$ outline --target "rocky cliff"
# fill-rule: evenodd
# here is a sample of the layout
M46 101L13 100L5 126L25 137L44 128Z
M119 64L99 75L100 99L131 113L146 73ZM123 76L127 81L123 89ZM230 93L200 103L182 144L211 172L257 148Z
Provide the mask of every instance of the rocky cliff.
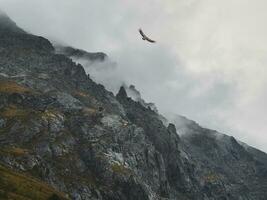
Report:
M114 200L144 200L152 199L195 200L267 200L267 155L238 141L234 138L199 126L198 124L183 117L177 116L173 123L166 125L159 114L144 102L133 100L127 93L127 88L121 87L116 97L100 85L91 80L81 65L75 63L68 57L77 56L84 56L88 59L104 59L106 55L101 53L88 56L88 52L67 48L60 52L56 52L53 46L47 39L29 34L19 28L6 15L0 15L0 164L5 169L4 174L12 173L16 177L20 177L24 180L28 177L49 188L49 195L38 194L26 196L29 191L20 190L20 196L25 196L29 199L62 199L87 200L91 199ZM6 189L6 184L2 184L0 176L0 199L17 199L12 196L15 192ZM183 133L180 137L178 133Z

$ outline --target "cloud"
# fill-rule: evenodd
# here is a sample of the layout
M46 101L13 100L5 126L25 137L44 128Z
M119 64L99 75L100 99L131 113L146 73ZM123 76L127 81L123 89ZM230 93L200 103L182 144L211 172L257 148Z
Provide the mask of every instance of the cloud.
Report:
M197 121L204 126L224 132L266 151L267 131L267 105L266 101L267 93L267 65L267 27L265 26L267 14L265 10L267 4L266 0L227 0L223 1L215 0L170 0L166 1L160 0L135 1L131 0L93 0L89 1L73 0L0 0L0 7L23 28L35 34L41 35L89 51L103 51L108 54L111 60L117 63L117 68L108 68L108 72L103 75L102 71L93 69L92 73L98 81L106 85L108 89L115 91L120 82L136 85L146 100L150 102L155 102L161 112L169 114L173 112L181 114ZM156 45L146 43L140 39L137 30L141 26L146 34L157 41Z

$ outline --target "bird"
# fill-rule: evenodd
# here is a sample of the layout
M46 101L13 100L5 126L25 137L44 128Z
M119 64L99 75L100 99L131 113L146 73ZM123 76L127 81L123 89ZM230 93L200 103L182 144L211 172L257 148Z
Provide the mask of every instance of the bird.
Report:
M143 32L141 28L140 27L139 32L141 35L143 40L145 40L152 43L153 43L157 42L147 37Z

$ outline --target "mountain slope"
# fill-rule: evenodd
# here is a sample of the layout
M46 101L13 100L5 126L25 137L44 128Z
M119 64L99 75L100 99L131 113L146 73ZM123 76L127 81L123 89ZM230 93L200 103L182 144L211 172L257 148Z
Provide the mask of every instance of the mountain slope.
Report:
M1 148L0 163L5 166L28 174L45 182L58 190L68 194L71 199L78 200L82 199L127 200L165 199L204 200L223 199L230 200L241 199L262 200L267 198L266 182L267 158L266 154L252 148L241 145L233 138L202 127L191 121L186 119L181 123L181 118L166 127L158 113L144 102L137 102L128 96L125 88L121 87L119 93L115 96L100 85L91 80L81 65L74 63L68 56L73 57L64 51L59 54L47 39L28 34L20 29L7 17L3 17L0 21L0 74L0 142ZM79 50L86 59L94 59L86 52ZM177 133L184 132L183 136L179 137ZM6 23L11 25L6 29Z
M2 166L0 166L0 199L11 200L33 200L37 199L42 200L62 200L67 199L64 194L58 192L46 184L41 182L41 181L31 178L25 175L19 174L13 171Z

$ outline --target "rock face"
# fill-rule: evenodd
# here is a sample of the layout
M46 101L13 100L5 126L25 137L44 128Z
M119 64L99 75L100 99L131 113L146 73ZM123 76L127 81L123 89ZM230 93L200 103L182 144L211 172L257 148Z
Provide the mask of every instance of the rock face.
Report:
M2 16L0 22L0 164L13 170L27 174L45 182L59 191L64 192L70 199L79 200L97 199L102 200L154 200L158 199L191 200L267 200L267 155L253 148L243 144L230 137L208 129L204 129L194 122L183 118L183 124L180 118L167 126L163 123L156 111L129 97L126 90L123 86L116 96L109 92L101 85L95 83L86 74L82 66L74 63L71 59L64 55L56 54L54 48L47 39L28 34L20 29L7 17ZM181 130L182 136L177 135Z
M104 61L107 57L107 55L101 52L91 53L85 51L80 49L76 49L72 47L66 47L59 45L57 45L56 48L57 53L67 55L65 56L72 57L78 59L86 59L92 62L98 61Z
M154 110L155 112L159 112L158 111L154 103L148 103L144 101L146 100L142 99L141 94L135 87L134 85L130 85L129 87L125 86L123 87L126 89L127 93L129 96L130 97L135 101L139 102L143 106L150 109Z

